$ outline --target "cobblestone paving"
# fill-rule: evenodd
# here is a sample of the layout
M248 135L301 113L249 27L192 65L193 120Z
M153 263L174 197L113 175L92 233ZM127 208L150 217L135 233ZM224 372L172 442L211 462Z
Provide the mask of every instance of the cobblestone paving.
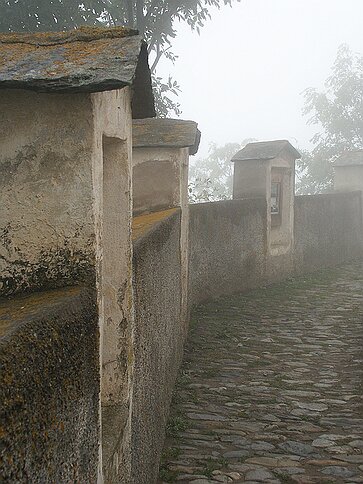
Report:
M176 388L168 430L168 436L161 463L160 482L203 484L214 482L277 483L363 483L363 262L332 271L259 290L240 296L224 298L200 307L194 314L192 328L181 374Z

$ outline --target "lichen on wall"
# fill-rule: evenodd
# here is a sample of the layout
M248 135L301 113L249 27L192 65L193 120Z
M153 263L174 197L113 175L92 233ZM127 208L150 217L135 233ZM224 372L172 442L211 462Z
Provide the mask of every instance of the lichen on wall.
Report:
M0 215L0 296L6 296L20 292L71 284L77 281L94 282L94 233L92 207L92 167L90 162L92 142L91 106L89 96L85 94L63 95L38 94L30 92L6 90L0 92L1 111L0 122L2 129L0 136L0 188L1 192Z
M2 329L0 343L0 359L1 363L0 382L2 459L0 459L0 482L72 482L89 483L97 481L98 444L99 438L99 353L98 320L94 292L84 288L74 287L24 296L18 296L9 301L0 301L0 325Z

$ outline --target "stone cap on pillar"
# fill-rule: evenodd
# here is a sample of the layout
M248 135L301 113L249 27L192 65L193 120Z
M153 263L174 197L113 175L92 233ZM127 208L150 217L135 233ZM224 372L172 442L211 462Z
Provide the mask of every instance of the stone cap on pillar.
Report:
M272 160L287 153L294 159L298 159L301 158L301 154L286 140L273 140L275 141L253 142L248 144L234 155L231 161L234 162L245 162L257 160L264 161Z
M195 155L198 151L201 135L196 122L187 120L171 119L148 118L133 120L133 148L155 148L159 147L168 148L189 148L190 155Z
M351 151L347 151L342 154L333 164L335 166L359 166L363 165L363 150L355 150Z
M123 27L102 28L90 27L82 27L68 32L7 33L0 34L0 89L23 89L48 93L90 93L114 90L131 86L133 90L132 112L134 118L155 117L155 110L150 71L148 63L147 45L137 31Z

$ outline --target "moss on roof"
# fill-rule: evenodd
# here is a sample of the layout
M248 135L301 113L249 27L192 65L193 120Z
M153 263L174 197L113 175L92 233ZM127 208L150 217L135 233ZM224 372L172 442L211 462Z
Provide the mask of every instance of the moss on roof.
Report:
M135 118L154 117L155 112L147 50L147 46L136 30L123 27L104 28L90 27L83 27L69 32L49 33L14 33L0 34L0 89L26 89L38 92L98 92L119 89L129 86L133 87L132 111Z
M100 67L100 61L98 55L101 57L103 53L112 51L110 39L121 39L137 35L137 31L123 27L107 28L83 27L76 30L65 32L25 33L14 33L0 34L0 68L17 62L21 62L21 66L17 66L19 73L29 57L33 52L38 54L37 60L42 62L48 60L48 66L43 70L43 75L62 75L69 70L69 64L80 65L94 61L95 66ZM126 55L122 44L117 44L117 53L120 57Z
M76 42L91 42L97 40L129 37L138 34L137 30L131 29L124 27L101 28L99 27L81 27L75 30L63 32L50 32L28 33L0 33L0 43L7 44L26 44L36 46L45 46L58 45Z

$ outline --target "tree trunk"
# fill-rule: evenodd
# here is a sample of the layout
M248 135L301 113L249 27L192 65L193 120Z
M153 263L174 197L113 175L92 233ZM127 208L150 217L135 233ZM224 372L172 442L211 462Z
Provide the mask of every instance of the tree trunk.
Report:
M132 28L134 27L134 21L133 4L133 0L126 0L127 10L127 25Z
M144 36L145 31L144 12L144 0L137 0L136 3L136 26L142 36Z

